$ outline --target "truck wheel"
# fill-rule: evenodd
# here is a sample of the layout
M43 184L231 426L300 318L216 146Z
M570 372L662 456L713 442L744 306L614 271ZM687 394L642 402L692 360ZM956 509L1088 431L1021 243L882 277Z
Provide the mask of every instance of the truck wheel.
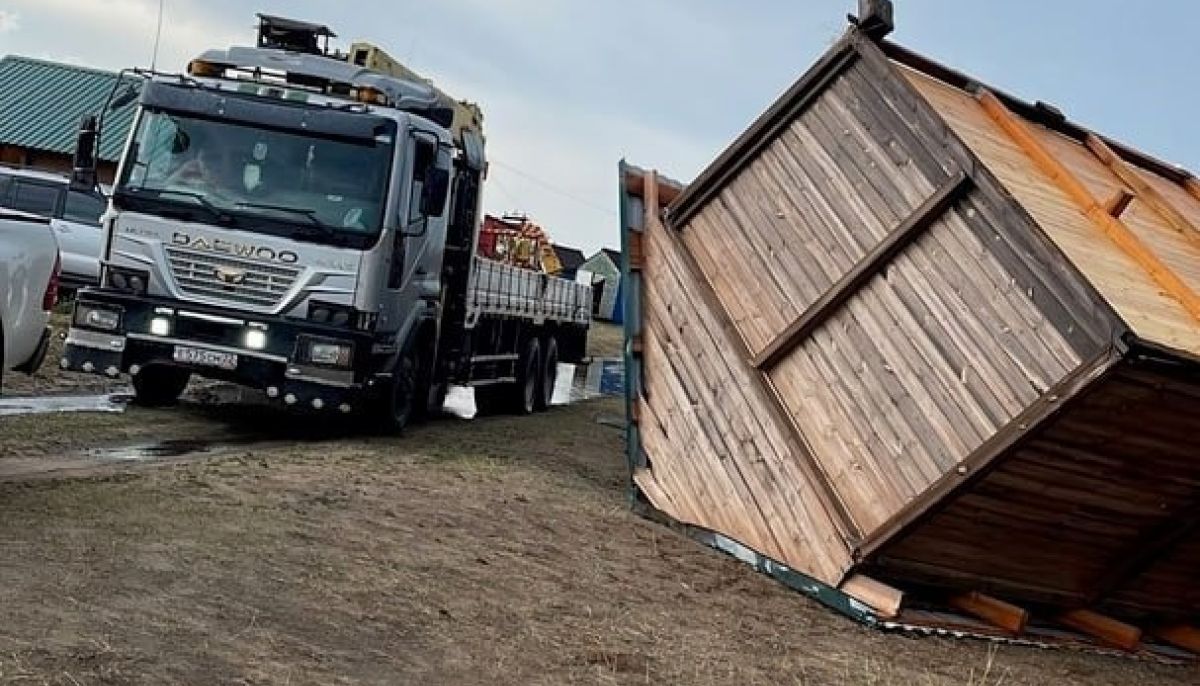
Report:
M190 378L190 372L179 368L162 365L149 365L144 367L132 377L132 383L135 393L135 403L147 407L159 407L176 403L186 387Z
M410 356L406 355L398 361L388 392L380 404L379 428L385 433L394 434L400 433L408 426L414 415L416 392L416 385L414 365Z
M510 406L514 414L527 415L535 411L540 394L540 382L542 370L540 361L541 357L540 342L535 338L531 338L527 344L524 353L519 360L516 383L510 387L511 393Z
M543 355L539 385L535 406L536 410L543 411L550 407L553 396L557 378L558 354L558 346L555 338L552 336L547 338Z
M507 398L506 392L510 389L502 385L474 386L474 398L476 410L475 417L483 417L495 415L502 412Z

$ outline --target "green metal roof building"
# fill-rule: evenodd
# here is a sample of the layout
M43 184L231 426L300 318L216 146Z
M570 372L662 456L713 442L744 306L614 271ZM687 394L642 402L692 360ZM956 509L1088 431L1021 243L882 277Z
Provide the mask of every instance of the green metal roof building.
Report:
M62 172L70 170L78 128L82 117L87 114L98 114L113 86L118 74L95 69L13 55L0 57L0 162ZM117 159L125 142L136 105L130 103L105 115L100 151L100 177L106 181L111 181Z

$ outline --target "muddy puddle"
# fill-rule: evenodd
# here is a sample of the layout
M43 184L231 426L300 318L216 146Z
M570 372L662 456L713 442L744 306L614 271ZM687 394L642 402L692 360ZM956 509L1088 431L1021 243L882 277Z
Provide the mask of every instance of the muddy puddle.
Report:
M40 414L50 414L80 412L98 412L119 413L124 411L132 397L129 392L96 395L58 395L27 397L0 398L0 417Z

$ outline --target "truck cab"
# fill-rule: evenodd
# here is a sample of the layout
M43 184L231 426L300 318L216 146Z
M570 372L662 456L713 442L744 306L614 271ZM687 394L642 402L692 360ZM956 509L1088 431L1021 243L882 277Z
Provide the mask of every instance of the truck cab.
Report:
M480 115L421 80L389 75L314 48L315 43L278 45L265 20L258 46L207 51L191 63L186 75L144 74L138 108L106 213L100 287L80 292L61 365L65 369L116 376L129 373L139 402L156 405L176 400L193 374L254 386L279 403L321 411L378 413L383 424L395 429L439 404L449 382L518 381L516 374L474 359L494 361L495 354L477 354L482 339L474 335L482 320L471 293L481 273L474 252L485 163ZM544 328L566 315L544 300L555 284L543 283L525 310L500 313L507 318ZM484 340L499 340L484 321ZM81 132L81 150L95 144ZM504 353L516 367L520 352ZM569 317L577 329L581 318L571 309Z

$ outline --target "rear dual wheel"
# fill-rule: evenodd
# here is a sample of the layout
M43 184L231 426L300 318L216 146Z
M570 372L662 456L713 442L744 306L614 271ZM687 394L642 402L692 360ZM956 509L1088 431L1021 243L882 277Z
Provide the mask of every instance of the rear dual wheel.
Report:
M550 406L557 377L558 351L556 340L552 337L545 340L545 347L538 338L531 339L525 344L516 366L516 379L513 383L478 386L474 388L477 416L484 416L504 413L526 415L545 410Z

